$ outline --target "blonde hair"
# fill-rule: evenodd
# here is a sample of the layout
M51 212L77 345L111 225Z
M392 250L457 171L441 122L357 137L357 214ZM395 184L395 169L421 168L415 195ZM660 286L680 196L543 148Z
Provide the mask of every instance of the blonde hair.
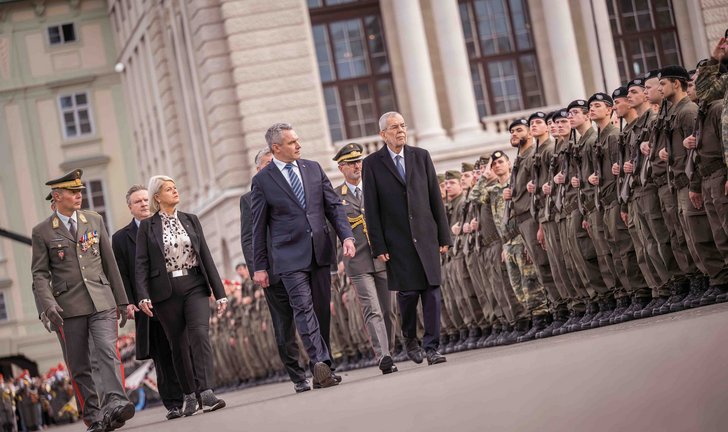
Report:
M159 204L155 198L155 196L161 189L165 182L170 181L174 183L176 182L170 177L163 175L155 175L150 178L147 189L149 191L150 195L149 205L150 209L150 213L153 214L160 210Z

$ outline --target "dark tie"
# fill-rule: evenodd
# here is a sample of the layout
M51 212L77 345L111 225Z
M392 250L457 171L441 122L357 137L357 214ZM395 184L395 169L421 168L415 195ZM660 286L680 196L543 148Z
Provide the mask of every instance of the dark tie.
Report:
M397 155L396 157L395 155L396 167L398 172L400 176L403 181L406 181L405 171L403 166L401 162L402 158L402 156L401 155Z
M302 184L298 176L293 170L294 166L292 163L288 163L285 167L287 171L289 179L290 184L295 195L304 209L306 208L306 203L304 191Z
M359 187L356 187L354 191L355 196L359 201L361 198L361 191Z
M77 231L75 221L71 218L69 218L69 231L72 236L74 239L74 241L78 241L77 236Z

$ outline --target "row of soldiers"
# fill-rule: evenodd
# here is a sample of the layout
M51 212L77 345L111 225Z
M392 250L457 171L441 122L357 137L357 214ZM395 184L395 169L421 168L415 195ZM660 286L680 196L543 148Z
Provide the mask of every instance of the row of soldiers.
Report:
M63 424L78 421L78 412L73 397L73 390L70 379L65 371L58 370L43 379L39 377L30 377L26 373L14 380L7 382L0 373L0 431L7 432L19 431L24 432L40 430L52 424Z
M440 186L456 244L441 261L445 276L443 286L442 340L445 352L506 344L607 325L728 300L728 189L722 139L721 115L725 111L715 82L726 79L720 61L703 61L691 72L680 66L669 66L638 77L609 94L600 92L550 113L538 112L510 124L511 146L518 150L513 164L503 151L484 155L473 164L463 163L461 171L450 170L440 176Z

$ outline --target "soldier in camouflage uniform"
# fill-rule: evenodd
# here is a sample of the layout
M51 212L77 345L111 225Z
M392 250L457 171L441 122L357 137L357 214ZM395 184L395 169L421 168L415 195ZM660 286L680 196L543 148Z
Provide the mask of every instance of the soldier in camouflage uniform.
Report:
M543 288L539 285L535 267L527 253L523 239L517 230L512 220L505 224L504 218L506 202L503 198L503 189L509 186L510 166L507 155L497 150L491 156L491 167L498 178L498 182L487 189L488 193L485 204L491 207L495 223L503 243L503 250L502 255L506 265L511 286L517 298L524 308L523 314L516 317L516 323L514 331L503 343L513 343L529 331L532 319L543 320L548 314L548 310L546 298Z

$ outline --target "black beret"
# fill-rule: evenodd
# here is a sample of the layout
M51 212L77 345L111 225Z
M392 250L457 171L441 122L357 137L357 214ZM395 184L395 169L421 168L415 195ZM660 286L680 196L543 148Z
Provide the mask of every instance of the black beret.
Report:
M690 77L687 71L684 67L677 65L670 65L660 70L659 75L659 79L667 78L671 78L685 81L689 81Z
M652 70L647 72L644 76L644 81L646 81L653 78L658 78L660 70L658 69L654 70Z
M529 116L528 121L529 125L535 119L541 119L545 121L546 121L547 117L547 116L544 112L538 111L533 113Z
M590 107L591 103L597 101L602 102L608 105L609 106L613 106L613 99L607 94L602 92L598 92L591 96L588 101Z
M621 86L614 90L612 94L612 99L615 100L619 98L626 98L627 96L628 91L627 87L623 86Z
M586 100L582 99L578 99L573 101L567 106L567 111L569 111L573 108L579 108L588 109L588 103Z
M501 151L498 150L498 151L493 152L491 155L491 162L493 162L502 157L506 155Z
M521 125L528 127L529 126L529 122L525 119L524 118L520 118L515 120L509 125L508 129L509 133L514 127Z
M560 109L562 110L557 110L553 112L552 120L555 121L562 118L564 119L568 119L568 113L567 109Z
M553 120L554 114L557 112L555 111L550 111L550 112L546 114L545 121Z
M645 85L646 78L638 77L639 78L635 78L628 83L627 86L628 89L634 86L644 87Z

